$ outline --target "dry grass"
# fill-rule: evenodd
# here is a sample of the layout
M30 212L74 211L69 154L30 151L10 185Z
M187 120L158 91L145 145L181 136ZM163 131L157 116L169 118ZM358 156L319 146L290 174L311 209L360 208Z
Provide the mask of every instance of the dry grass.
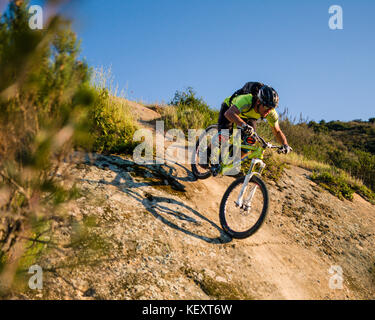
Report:
M91 111L91 116L93 127L90 129L93 140L93 150L97 152L110 153L131 153L136 145L133 141L133 137L136 130L139 129L137 122L137 117L130 105L124 97L123 91L118 97L118 87L113 85L114 82L109 70L104 72L102 67L99 71L95 71L92 79L92 83L99 96Z
M289 164L291 165L298 166L305 169L312 171L317 170L329 170L332 168L330 165L314 160L308 159L302 155L294 152L291 153L287 155L286 155L274 153L273 155L276 159Z
M363 182L362 180L352 176L344 170L340 170L333 166L325 163L314 160L308 159L304 156L300 154L293 152L287 155L274 153L273 156L275 159L281 162L300 167L306 169L310 171L327 172L334 172L339 173L340 177L347 183L349 184L363 186Z

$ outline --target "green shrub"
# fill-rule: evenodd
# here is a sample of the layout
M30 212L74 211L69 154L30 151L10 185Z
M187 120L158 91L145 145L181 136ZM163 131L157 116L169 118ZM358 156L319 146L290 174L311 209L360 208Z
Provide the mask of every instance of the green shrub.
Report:
M212 124L217 123L219 112L211 109L203 100L202 98L197 98L195 93L192 88L189 87L185 92L181 92L177 91L169 106L159 109L161 112L161 117L165 124L166 130L177 128L181 129L186 133L188 129L203 129Z
M354 185L353 187L356 192L365 199L374 205L375 205L375 193L370 189L363 185Z
M266 153L263 160L265 162L266 166L262 174L266 179L272 180L276 182L280 179L283 173L285 168L287 168L287 164L283 162L279 159L278 158L273 156L272 152L266 152ZM250 169L251 161L252 160L248 160L241 165L241 170L242 174L246 175L249 169Z
M265 154L264 161L266 165L263 175L267 178L276 182L280 179L284 171L284 169L288 167L286 163L279 160L275 157L272 156L274 155L270 152Z
M355 191L341 176L334 173L328 172L312 172L311 179L330 192L334 195L341 199L346 199L351 200L353 199L353 195Z
M371 148L372 144L372 128L364 128L369 125L368 123L331 121L327 123L323 120L318 124L312 121L308 124L305 122L295 123L289 119L287 110L280 114L280 125L294 151L302 155L306 158L324 163L346 171L351 175L363 181L366 186L375 190L375 156L366 151L362 150L364 145ZM363 134L369 130L370 134Z
M90 130L93 141L93 151L108 153L131 153L137 144L138 143L133 142L133 136L138 127L138 126L129 106L126 103L124 99L114 97L109 95L108 89L104 88L97 89L99 93L98 98L91 111L90 116L92 123Z

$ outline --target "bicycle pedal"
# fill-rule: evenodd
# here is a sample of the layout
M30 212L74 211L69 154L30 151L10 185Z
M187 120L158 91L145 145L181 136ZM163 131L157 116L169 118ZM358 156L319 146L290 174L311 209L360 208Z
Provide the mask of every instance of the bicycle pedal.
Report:
M217 176L219 172L215 170L213 170L212 173L213 177L216 177Z
M214 177L216 177L219 173L221 168L220 165L212 165L210 169L211 169L211 172Z

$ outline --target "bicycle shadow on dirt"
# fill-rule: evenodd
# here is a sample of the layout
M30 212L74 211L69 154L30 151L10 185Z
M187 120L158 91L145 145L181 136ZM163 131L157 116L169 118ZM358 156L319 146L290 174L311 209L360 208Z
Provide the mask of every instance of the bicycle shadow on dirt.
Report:
M162 165L140 165L116 156L99 156L89 163L101 169L110 170L117 173L115 177L112 181L107 181L103 179L98 180L80 179L82 181L111 185L115 187L122 192L133 198L143 205L145 209L149 212L156 218L170 227L191 236L209 243L218 244L229 243L232 239L219 226L194 209L182 202L170 198L154 196L146 192L143 196L141 192L134 191L145 186L160 187L164 191L179 196L186 197L185 190L185 186L179 182L166 171ZM212 230L219 231L220 236L207 236ZM204 229L201 233L197 233L197 229ZM140 178L145 181L140 182L135 180Z
M192 237L214 244L224 244L232 241L232 238L225 233L219 226L194 209L182 202L174 199L146 194L144 198L140 193L130 189L127 189L122 191L132 197L142 204L146 210L152 214L156 218L170 227ZM216 229L221 235L217 237L210 237L203 234L212 233L212 231L206 229ZM195 230L203 227L202 234L200 234Z
M165 163L162 165L167 174L169 175L178 181L187 182L193 182L197 181L197 179L194 175L192 171L185 166L177 162L170 160L165 160ZM178 168L179 169L184 172L184 176L181 176L179 171Z

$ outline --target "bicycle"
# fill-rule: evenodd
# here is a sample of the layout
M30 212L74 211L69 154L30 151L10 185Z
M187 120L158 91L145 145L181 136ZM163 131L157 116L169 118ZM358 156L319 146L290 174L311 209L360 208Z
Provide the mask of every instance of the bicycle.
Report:
M277 149L280 154L283 147L274 145L266 141L255 132L251 137L245 135L241 142L240 147L242 149L248 150L248 154L235 163L232 161L226 162L229 158L228 154L234 149L229 148L229 152L223 158L220 162L220 169L219 174L223 175L230 170L236 169L245 162L251 159L250 167L246 175L237 178L226 190L221 200L219 217L223 230L233 238L240 239L246 238L254 234L262 225L267 215L269 206L269 195L265 182L260 178L266 164L262 161L266 148ZM212 125L205 130L197 141L193 160L191 165L193 173L197 179L205 179L211 176L210 161L202 163L197 162L197 157L202 151L206 153L206 158L210 160L211 149L211 145L201 142L206 141L210 131L218 131L218 125ZM198 166L207 171L202 173L198 170ZM230 145L233 146L233 134L230 140ZM247 143L249 137L253 139L252 143ZM214 133L213 137L216 138L219 133ZM203 150L199 149L203 144Z

